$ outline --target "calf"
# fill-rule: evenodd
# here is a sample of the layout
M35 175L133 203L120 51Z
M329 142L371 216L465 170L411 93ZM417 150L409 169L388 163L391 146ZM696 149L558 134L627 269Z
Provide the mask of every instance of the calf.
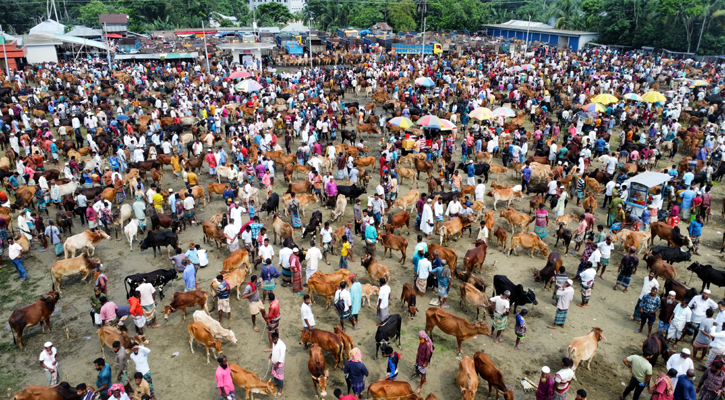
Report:
M515 285L506 276L500 275L494 275L494 286L496 294L499 295L503 294L507 289L511 294L509 300L513 306L515 315L518 306L523 306L531 303L535 305L538 305L535 294L530 288L526 292L521 284Z
M554 276L558 272L562 265L561 253L556 252L552 252L549 256L546 264L543 269L534 271L535 281L538 282L544 282L544 290L546 290L548 285L552 285Z
M711 284L721 287L725 286L725 272L719 270L715 270L711 265L703 265L696 261L686 269L693 272L703 281L701 292L707 287L709 289Z
M173 294L172 302L164 307L164 319L168 321L169 314L180 309L182 310L183 320L185 321L187 307L197 306L201 307L204 311L208 311L207 302L208 297L207 293L201 290L194 290L187 292L177 292Z
M548 245L545 244L537 234L532 234L521 233L513 235L511 246L508 251L508 255L510 256L512 252L517 255L516 250L517 247L520 246L531 249L530 254L532 259L533 257L534 251L538 249L544 257L548 257Z
M177 270L174 267L169 269L160 269L147 273L139 273L132 275L126 276L124 280L124 285L126 289L127 299L131 297L140 284L146 282L150 283L158 289L161 301L164 298L163 289L166 284L177 278L178 274Z
M83 275L81 279L84 282L96 266L102 267L102 265L98 259L90 259L86 253L83 253L78 257L58 261L49 267L52 278L54 279L53 290L58 289L58 293L61 293L60 284L62 277L81 273Z
M362 304L360 305L364 305L366 301L369 308L370 306L370 296L374 294L377 295L379 294L379 288L378 286L374 286L370 284L362 284Z
M203 235L204 233L203 240L205 244L207 241L211 244L212 240L216 243L216 247L218 250L220 244L226 244L226 236L218 226L211 222L202 222Z
M121 330L118 329L109 325L105 325L97 330L97 334L99 338L100 344L102 351L103 357L105 360L105 348L107 347L112 349L114 342L118 341L125 349L130 351L136 343L142 343L143 341L137 334L132 338L128 336L124 325L120 323Z
M480 319L479 318L479 313L481 306L487 309L492 305L489 301L488 297L485 293L480 291L473 285L466 282L462 282L460 288L461 297L460 304L461 308L465 311L465 303L472 303L476 308L476 320ZM486 318L484 312L484 321Z
M398 349L401 345L401 334L402 318L400 314L391 315L377 328L375 336L376 347L376 351L374 359L378 359L378 352L381 346L387 346L394 342L396 336L398 340Z
M572 239L572 232L568 229L565 228L566 224L560 221L558 230L556 232L557 239L555 245L556 248L560 239L566 247L565 255L569 253L569 246Z
M379 237L384 247L384 259L386 255L389 248L392 256L392 250L401 250L401 264L405 264L404 263L406 259L406 254L408 242L405 238L395 235L391 233L380 233Z
M503 393L504 400L513 400L514 396L513 392L504 382L502 373L492 362L484 352L478 352L474 354L474 361L477 374L481 376L482 379L488 382L489 389L488 398L491 396L491 389L492 387L496 389L496 400L498 397L499 393Z
M213 334L214 338L227 340L234 344L238 342L236 337L234 333L231 329L227 329L223 328L219 322L211 317L205 310L196 310L193 315L194 321L203 323Z
M329 373L325 368L326 367L325 360L321 347L316 344L312 344L309 349L310 357L308 364L308 369L311 375L313 382L316 396L326 397L326 386Z
M400 300L402 305L405 307L407 301L407 309L410 319L413 319L416 315L417 311L416 306L416 293L415 289L413 285L409 283L404 283L403 287Z
M299 343L307 348L307 345L311 343L317 344L322 349L331 352L334 360L335 360L335 365L333 369L336 369L342 359L344 348L342 340L339 336L332 332L326 331L319 329L314 329L313 331L303 330L301 332L301 337Z
M229 367L231 371L232 378L234 385L245 389L246 399L249 400L250 393L271 396L276 396L277 392L270 378L266 383L253 373L242 368L238 365L230 362Z
M496 237L498 246L504 251L505 251L507 244L507 239L508 235L506 231L501 227L500 226L495 230L494 235Z
M487 250L487 244L482 240L477 240L474 242L475 248L467 251L464 257L463 264L466 271L470 272L474 272L477 270L481 272L483 264L485 261ZM454 269L455 272L455 266Z
M456 337L458 348L458 356L462 353L461 345L463 341L469 340L478 335L491 335L487 326L477 321L473 324L463 319L453 315L441 308L429 308L426 312L426 323L425 332L433 339L432 332L435 326L445 333Z
M84 248L90 256L94 256L95 245L104 239L110 239L109 235L102 231L96 231L94 232L87 230L79 234L67 238L63 245L65 258L68 259L68 254L71 253L71 257L75 257L75 252Z
M372 383L369 387L368 391L369 397L373 399L392 400L422 400L422 397L416 395L410 384L408 382L400 381L390 381L384 380Z
M193 346L193 341L195 340L206 346L207 360L207 364L210 364L209 355L209 348L212 347L212 351L215 352L215 358L217 352L221 354L221 341L214 339L212 332L201 322L193 322L187 326L188 328L190 340L189 341L192 355L194 353Z
M410 219L410 215L407 211L403 210L394 215L388 213L388 222L384 225L386 232L394 234L396 229L400 227L402 232L402 226L405 225L407 229L407 233L410 234L409 223Z
M475 397L479 382L474 362L470 357L467 356L462 358L459 365L459 369L456 378L456 383L461 391L462 399L465 400L471 400Z
M586 335L574 338L569 345L567 354L573 363L572 370L575 371L581 361L588 361L587 369L590 370L590 365L598 347L599 341L606 341L601 328L595 327Z
M140 250L143 251L147 249L152 248L154 253L154 259L156 256L157 248L160 252L161 247L166 247L171 246L174 248L178 247L178 238L177 234L171 231L162 231L158 232L148 231L146 238L140 241L139 246Z
M51 331L50 322L50 316L53 314L56 304L60 298L60 293L51 290L47 295L42 295L38 301L30 305L14 310L9 318L8 322L13 334L13 341L18 344L22 350L24 343L22 338L24 329L40 323L42 331L45 334L45 330L43 323L47 326L49 332Z

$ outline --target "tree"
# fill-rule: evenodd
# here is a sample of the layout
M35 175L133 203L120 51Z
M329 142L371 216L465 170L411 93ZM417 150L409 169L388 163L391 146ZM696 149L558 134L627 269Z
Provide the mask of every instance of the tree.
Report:
M415 19L416 5L412 0L400 0L388 6L388 17L390 25L397 31L411 31L416 30L417 24Z
M293 19L294 17L287 7L280 3L264 3L257 7L255 11L262 15L262 19L268 18L275 23L285 23Z
M95 0L79 8L80 20L86 25L92 27L100 27L99 16L101 14L106 14L111 12L108 6L100 1Z

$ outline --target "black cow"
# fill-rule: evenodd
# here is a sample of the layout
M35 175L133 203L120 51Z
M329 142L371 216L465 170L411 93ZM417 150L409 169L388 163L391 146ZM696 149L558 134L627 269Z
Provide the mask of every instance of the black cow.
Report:
M680 282L675 279L666 279L664 287L665 288L664 293L665 295L671 291L674 291L676 294L675 298L678 300L687 299L691 299L699 294L695 288L689 288Z
M9 95L11 93L12 89L8 87L4 87L0 88L0 97L5 97Z
M431 194L430 193L429 198L433 199L437 196L441 196L441 198L445 204L452 201L456 196L460 194L461 193L455 192L435 192Z
M494 275L494 287L497 295L502 295L507 289L511 293L509 300L513 306L513 312L516 313L517 306L523 306L532 303L537 306L538 302L532 289L525 291L521 284L516 285L503 275Z
M79 187L75 192L75 196L82 193L88 200L88 203L93 203L95 198L101 194L106 187L104 186L95 186L97 187L84 188Z
M156 256L156 251L158 247L160 253L160 248L163 247L171 246L175 248L178 247L178 235L171 231L163 231L157 232L149 231L146 238L140 241L140 248L142 251L149 248L153 248L154 252L154 259Z
M304 227L302 238L304 239L308 233L312 234L313 240L316 236L316 232L322 223L322 213L318 210L313 213L311 217L308 225Z
M482 175L485 177L484 182L487 183L489 176L490 165L486 163L480 164L474 164L474 175L478 176ZM467 174L467 166L462 163L458 163L458 169L463 171Z
M354 147L357 136L355 132L347 130L342 130L341 133L341 143L344 143L347 139Z
M704 169L699 172L695 173L693 181L691 183L692 185L705 184L707 180L706 172Z
M345 195L349 199L356 199L363 194L367 192L365 189L354 184L350 186L337 186L338 193Z
M267 217L271 213L275 213L278 211L279 203L279 195L276 193L271 193L270 196L265 203L263 203L260 209L260 212L267 212Z
M375 336L376 348L375 359L378 359L378 352L381 346L386 345L386 346L394 342L396 336L398 340L398 349L401 345L401 332L402 318L400 314L393 314L388 317L377 329Z
M675 247L663 246L654 246L651 250L652 255L661 255L662 259L666 261L671 264L677 262L681 262L690 261L691 257L691 251L682 251L679 247Z
M693 272L702 280L703 283L701 291L703 291L706 287L709 289L711 284L721 287L725 286L725 272L718 270L714 269L711 265L703 265L696 261L686 269Z
M131 297L141 283L147 282L152 284L159 292L160 299L163 300L164 297L163 292L163 287L168 283L177 278L178 273L174 267L170 269L160 269L147 273L139 273L132 275L126 276L124 280L124 285L126 289L127 299Z
M722 181L722 178L725 174L725 163L721 163L718 168L713 175L712 180L717 181Z
M643 355L647 356L652 355L652 357L647 361L653 366L655 365L660 355L662 355L665 361L667 361L671 354L668 350L667 341L662 337L661 330L652 334L646 339L644 340L642 349Z

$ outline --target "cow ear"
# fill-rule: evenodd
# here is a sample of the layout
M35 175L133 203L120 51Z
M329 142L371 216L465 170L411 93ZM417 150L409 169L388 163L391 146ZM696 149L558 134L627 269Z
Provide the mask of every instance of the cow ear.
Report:
M325 377L328 377L329 375L329 370L326 370L325 373Z

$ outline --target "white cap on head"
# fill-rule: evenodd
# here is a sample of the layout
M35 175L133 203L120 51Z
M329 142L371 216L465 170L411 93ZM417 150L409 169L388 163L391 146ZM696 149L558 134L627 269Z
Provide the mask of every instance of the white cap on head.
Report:
M299 252L299 249L296 247L292 249L293 253L295 252Z
M569 285L573 285L573 281L570 279L568 279L567 282Z
M685 354L689 354L687 355L691 354L690 350L687 348L683 348L681 352L681 353Z
M711 293L710 289L704 289L703 292L705 294L711 294Z
M53 346L52 342L48 341L49 342L45 342L44 347L51 347Z
M550 368L547 366L543 366L541 370L544 373L550 373Z
M669 290L668 295L675 296L676 296L676 292L674 291L670 291Z

